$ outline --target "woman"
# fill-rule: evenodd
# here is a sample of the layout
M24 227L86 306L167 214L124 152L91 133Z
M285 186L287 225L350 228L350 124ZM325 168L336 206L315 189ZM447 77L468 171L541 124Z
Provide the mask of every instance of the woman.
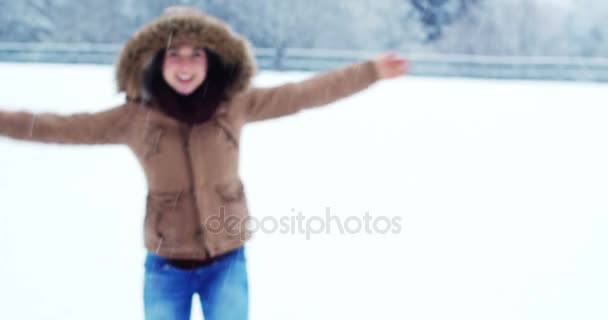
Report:
M247 198L238 171L240 131L245 124L293 114L305 108L321 106L363 90L378 80L396 77L406 72L406 61L388 53L375 59L361 62L296 83L289 83L270 88L253 88L249 83L257 69L248 41L220 20L188 7L170 7L161 17L144 26L129 39L120 54L116 75L119 91L126 93L126 102L101 112L66 115L21 112L0 112L0 134L16 139L63 144L126 144L133 151L144 170L148 185L144 223L144 241L147 254L145 262L144 303L146 319L190 319L192 294L199 293L205 319L246 319L248 315L248 288L244 244L249 236L240 223L228 223L245 221L248 215Z

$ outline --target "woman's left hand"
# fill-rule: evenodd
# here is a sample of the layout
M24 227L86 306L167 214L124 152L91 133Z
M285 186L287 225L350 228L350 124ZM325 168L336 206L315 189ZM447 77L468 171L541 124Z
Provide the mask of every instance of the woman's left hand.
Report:
M407 73L409 69L409 60L402 58L396 58L396 52L388 52L381 55L374 59L375 65L380 79L388 79L397 77L403 75Z

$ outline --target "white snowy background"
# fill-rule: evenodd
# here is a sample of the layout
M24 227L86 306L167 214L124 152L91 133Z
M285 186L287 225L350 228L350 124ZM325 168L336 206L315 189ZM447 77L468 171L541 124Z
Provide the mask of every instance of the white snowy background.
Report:
M535 319L608 319L608 126L607 89L606 84L472 80L406 77L375 84L372 88L328 106L289 117L250 125L243 131L241 171L254 217L288 216L299 210L306 216L324 216L326 207L339 216L401 217L402 229L400 234L314 235L257 234L247 247L251 295L251 319ZM143 257L142 225L146 185L139 164L126 146L63 146L18 141L1 137L0 148L0 319L142 319ZM4 63L0 65L0 109L63 113L103 110L123 101L115 92L111 66L22 64ZM308 78L312 74L263 72L255 81L260 87ZM199 302L193 307L193 319L201 319Z

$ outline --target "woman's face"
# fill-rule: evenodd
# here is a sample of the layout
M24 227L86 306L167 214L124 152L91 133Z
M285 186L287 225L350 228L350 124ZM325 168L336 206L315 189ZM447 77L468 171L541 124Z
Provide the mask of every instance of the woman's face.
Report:
M207 60L205 52L202 48L196 47L189 45L181 45L177 47L169 47L166 51L163 66L163 76L165 80L174 90L183 95L187 95L193 92L202 84L206 77L207 69Z

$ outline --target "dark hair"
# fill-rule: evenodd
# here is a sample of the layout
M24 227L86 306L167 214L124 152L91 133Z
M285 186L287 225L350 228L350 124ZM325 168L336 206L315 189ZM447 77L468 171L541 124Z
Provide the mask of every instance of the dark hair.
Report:
M227 85L234 81L235 73L231 71L231 66L224 64L218 55L211 50L204 48L206 54L208 67L206 77L202 84L194 91L187 95L181 94L173 89L165 80L163 76L162 70L166 49L159 50L154 57L150 65L144 72L144 84L146 91L150 94L152 99L164 113L180 121L192 124L204 122L211 117L221 102L226 99L225 89Z

